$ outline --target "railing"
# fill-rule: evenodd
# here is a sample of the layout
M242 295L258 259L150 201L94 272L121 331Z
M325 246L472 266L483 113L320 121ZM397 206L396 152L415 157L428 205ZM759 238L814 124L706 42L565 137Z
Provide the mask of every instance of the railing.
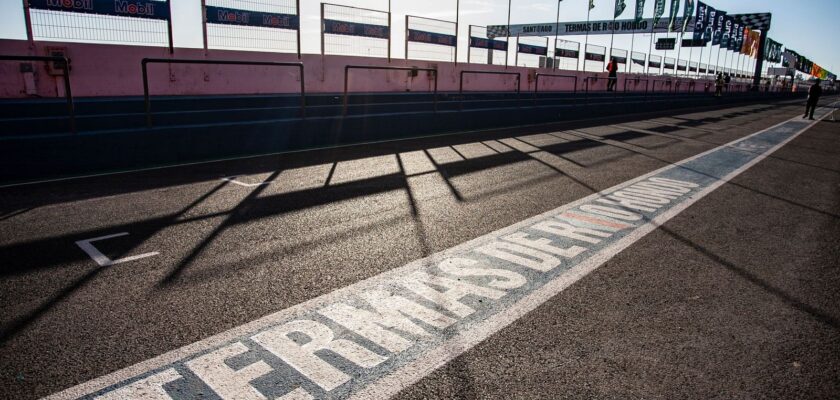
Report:
M67 110L68 110L68 123L70 131L75 134L76 133L75 112L74 103L71 89L69 73L69 61L67 57L49 56L28 56L6 55L0 55L0 61L36 61L53 62L53 68L60 68L63 73L63 79Z
M668 86L668 88L667 92L669 93L673 92L674 86L674 85L670 79L656 79L652 81L651 82L651 92L656 92L656 84L658 83L662 83L662 87Z
M517 105L521 106L520 102L521 82L521 73L519 72L491 71L473 70L460 70L459 90L459 94L460 100L459 109L462 110L463 108L463 94L464 74L479 74L502 75L512 75L516 76L516 86L515 91L517 95Z
M342 116L346 116L348 105L348 103L349 70L353 69L388 70L405 71L423 71L432 73L434 77L433 90L433 103L434 111L437 112L437 99L438 77L437 69L431 68L407 67L374 66L347 65L346 64L344 72L344 82L343 103Z
M677 79L674 86L674 94L675 94L679 93L679 89L682 85L684 83L688 83L688 88L686 92L687 93L694 93L696 90L696 83L694 80L688 79Z
M644 94L646 98L648 96L650 80L646 78L634 77L625 77L624 82L623 80L624 86L623 84L624 93L628 93L628 87L627 82L630 81L635 82L634 87L638 86L640 82L645 82L645 90Z
M585 87L584 93L585 97L584 100L585 104L588 104L588 100L589 88L590 88L589 83L591 81L597 82L601 77L594 75L595 76L591 76L585 77L584 82L584 89ZM607 79L609 78L605 78L603 79Z
M534 103L536 106L539 89L539 82L541 76L549 78L569 79L573 79L574 83L572 94L577 94L578 78L576 75L551 74L536 73L535 79L534 94Z
M300 89L301 103L300 107L301 113L301 118L306 118L306 112L304 68L303 63L268 62L256 61L220 60L177 59L144 58L141 62L144 93L144 103L147 127L152 127L151 105L148 80L147 65L154 63L177 64L198 64L221 65L248 65L267 66L290 67L297 67L299 71L300 81Z

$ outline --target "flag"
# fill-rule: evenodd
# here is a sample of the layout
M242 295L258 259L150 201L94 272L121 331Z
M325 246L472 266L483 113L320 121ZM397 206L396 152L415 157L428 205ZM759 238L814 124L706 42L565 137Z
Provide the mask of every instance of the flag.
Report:
M694 12L694 0L686 0L684 9L682 29L681 28L681 33L685 33L690 19Z
M712 46L720 45L720 37L723 36L723 24L726 20L726 11L716 10L715 9L716 13L714 22L715 24L714 29L712 33Z
M614 18L617 18L622 14L626 7L625 0L616 0L615 5L615 9Z
M743 31L744 33L744 39L739 47L737 51L743 54L749 54L749 50L751 47L751 43L752 39L751 30L749 27L744 27Z
M589 0L589 10L591 10L595 8L594 0Z
M731 22L731 28L729 38L729 42L726 48L731 51L736 51L736 49L740 49L739 35L739 31L743 34L743 28L740 22L731 17L727 17ZM726 22L729 23L729 21Z
M639 22L643 20L644 6L645 0L636 0L635 17L635 22Z
M668 32L673 32L675 27L677 14L679 9L680 4L680 0L671 0L671 4L669 17Z
M718 20L716 23L715 42L712 44L717 44L724 48L729 49L730 44L732 37L733 28L734 21L731 17L727 16L725 12L718 11Z
M664 13L665 9L665 1L667 0L655 0L654 13L654 19L653 23L654 27L657 25Z
M707 14L708 8L706 4L701 1L699 1L694 21L694 29L693 40L696 42L703 41L704 45L708 42L705 38L707 21Z
M759 46L761 42L761 32L757 30L751 30L750 33L751 38L750 43L749 49L748 49L750 57L757 59L758 55Z
M729 49L735 52L740 52L744 44L744 24L740 20L736 19L732 26L732 37L729 38Z

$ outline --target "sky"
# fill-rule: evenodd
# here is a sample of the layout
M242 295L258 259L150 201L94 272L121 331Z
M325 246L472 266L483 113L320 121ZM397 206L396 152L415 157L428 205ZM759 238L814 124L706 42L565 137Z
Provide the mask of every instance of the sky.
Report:
M773 16L770 37L835 73L840 72L840 45L836 41L840 36L840 25L836 19L840 14L840 0L709 0L710 6L732 13L771 12ZM508 0L460 0L459 61L466 61L468 25L490 25L507 24ZM202 47L200 0L172 0L174 41L176 47ZM456 0L391 0L394 32L403 32L405 14L454 21ZM511 0L511 24L555 22L558 3L554 0ZM320 53L319 18L320 0L301 0L302 52L307 53ZM0 0L0 15L7 15L0 29L0 38L25 39L25 31L22 4L22 0ZM559 3L561 21L586 21L587 0L563 0ZM594 0L596 7L591 13L591 20L611 20L615 0ZM389 0L328 0L332 3L387 10ZM649 35L637 34L632 40L635 51L648 52ZM613 47L630 50L631 35L615 35ZM393 56L401 59L404 53L401 35L394 35ZM611 35L590 35L588 43L609 46ZM636 0L625 0L627 7L621 18L631 18ZM649 17L653 14L654 0L646 0L644 16ZM567 36L562 39L584 42L584 36ZM699 48L689 53L693 61L699 61ZM294 3L294 0L276 0L281 3ZM673 50L666 56L675 57ZM653 54L663 55L654 49ZM684 53L680 58L688 59ZM658 34L657 38L666 36Z

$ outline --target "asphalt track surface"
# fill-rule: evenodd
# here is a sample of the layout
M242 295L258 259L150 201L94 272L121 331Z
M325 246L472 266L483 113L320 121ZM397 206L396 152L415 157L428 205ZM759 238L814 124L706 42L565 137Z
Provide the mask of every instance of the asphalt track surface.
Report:
M555 127L472 133L0 188L0 341L0 398L27 399L45 396L130 366L424 258L798 116L802 104L754 104L670 115L566 123ZM840 124L823 120L669 220L554 297L397 393L400 398L836 398L840 387ZM76 242L127 232L92 244L110 260L146 254L151 256L100 267Z

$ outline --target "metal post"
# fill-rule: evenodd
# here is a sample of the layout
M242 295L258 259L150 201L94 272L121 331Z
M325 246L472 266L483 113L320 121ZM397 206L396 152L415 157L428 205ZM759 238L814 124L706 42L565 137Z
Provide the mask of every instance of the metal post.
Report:
M23 0L24 15L25 19L25 24L27 39L29 41L30 45L34 45L34 41L33 34L31 18L29 4L29 0Z
M69 61L66 57L62 63L62 68L64 76L64 86L67 99L67 106L69 114L69 122L70 128L72 133L77 134L76 127L75 114L73 98L71 90L70 80L69 73L70 73L69 66Z
M589 26L590 20L591 9L588 4L587 7L588 8L587 15L587 19L585 37L585 41L583 51L584 55L583 64L583 70L585 73L586 69L585 69L587 58L587 54L588 40L590 25Z
M144 94L144 107L146 119L146 124L148 128L152 128L151 105L149 95L149 90L147 68L147 60L143 59L141 62L142 78L143 82Z
M206 0L201 0L202 24L203 48L206 57L208 50L207 24L207 19Z
M454 64L457 65L458 61L458 48L459 26L459 4L460 0L456 0L456 9L455 32L455 39L454 60Z
M405 18L405 54L404 59L408 61L408 57L409 27L409 15L406 15Z
M393 34L392 27L392 15L390 10L391 4L390 0L389 1L388 22L389 31L388 38L388 59L387 57L389 64L391 61L391 56L392 38Z
M512 0L509 0L508 8L507 27L507 31L506 33L508 46L507 46L505 62L505 66L507 69L509 62L510 38L510 26L511 10Z
M169 48L170 54L174 54L173 36L172 27L172 17L171 0L167 0L167 6L169 14L167 20L168 38Z
M518 47L520 39L520 35L518 34L517 33L516 40L517 48L515 54L515 61L514 66L518 66L518 56L519 52Z
M297 47L297 53L298 59L301 59L301 19L300 4L300 0L296 0L296 10L298 22L297 33L296 31Z
M320 26L321 46L321 53L322 57L324 56L325 52L325 41L324 32L325 28L324 24L325 10L325 3L321 3L321 17L320 22L321 28Z
M557 70L558 65L557 59L556 52L558 44L559 25L560 9L560 4L563 0L558 0L557 5L556 23L555 27L555 31L553 57L553 70Z
M468 65L471 61L471 47L472 47L470 42L472 37L472 29L473 25L469 24L471 25L468 25L468 42L467 61Z
M652 20L651 32L651 36L647 61L647 67L646 69L648 74L650 74L650 61L652 57L653 41L654 43L655 33L655 25L656 25ZM654 10L654 13L656 13L656 10Z

